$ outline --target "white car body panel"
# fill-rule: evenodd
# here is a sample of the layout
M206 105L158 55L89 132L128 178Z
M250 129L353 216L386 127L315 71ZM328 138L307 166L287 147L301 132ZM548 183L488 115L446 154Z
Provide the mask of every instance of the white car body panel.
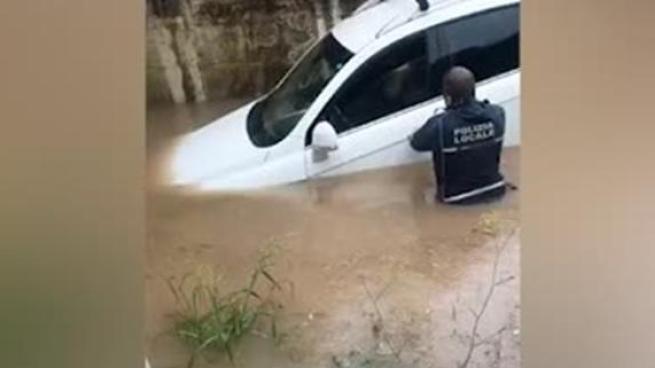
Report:
M404 1L386 1L365 10L355 16L345 19L332 30L332 34L348 49L356 53L375 40L378 33L382 29L404 14L407 14L418 8L416 4L413 0L406 0Z
M245 128L246 117L254 104L253 102L232 112L212 123L179 139L177 145L171 168L172 183L176 185L187 185L197 183L218 175L222 176L237 170L242 170L250 166L256 167L264 162L267 150L255 147L250 141Z
M246 118L254 103L249 104L197 131L181 140L173 165L174 184L190 185L203 190L237 190L252 189L294 182L316 177L340 175L365 170L406 164L430 159L430 154L416 152L409 146L408 137L439 109L444 107L443 98L439 97L384 117L343 133L339 136L338 149L330 153L326 161L313 163L311 148L305 146L305 137L310 127L332 97L356 70L381 50L406 36L452 19L505 5L518 4L517 0L453 0L433 1L431 9L424 13L419 12L415 2L408 0L388 0L380 4L372 6L366 2L352 17L345 20L332 30L334 37L346 47L354 52L353 56L320 93L288 136L273 146L265 148L254 147L247 134ZM476 91L478 98L489 100L504 107L506 114L505 146L520 145L520 71L516 70L479 83Z
M309 177L335 176L364 170L402 165L431 159L431 154L414 151L409 145L408 137L430 118L436 111L445 108L443 98L439 97L421 104L382 118L342 134L339 138L339 149L331 153L327 160L319 163L313 162L311 148L305 148L305 154ZM519 94L520 72L512 72L481 84L478 88L477 94L482 99L489 99L504 107L506 115L506 129L504 146L518 146L520 139L520 128L518 123L520 118Z

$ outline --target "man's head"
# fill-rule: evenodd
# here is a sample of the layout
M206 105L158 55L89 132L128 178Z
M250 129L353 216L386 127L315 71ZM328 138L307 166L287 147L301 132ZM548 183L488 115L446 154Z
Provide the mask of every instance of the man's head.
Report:
M475 78L472 72L467 68L460 66L455 66L446 73L443 78L443 92L447 106L455 106L469 101L475 97Z

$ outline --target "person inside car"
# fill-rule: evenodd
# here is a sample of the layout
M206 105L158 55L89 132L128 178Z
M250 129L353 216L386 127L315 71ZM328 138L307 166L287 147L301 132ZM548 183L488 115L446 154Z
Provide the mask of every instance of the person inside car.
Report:
M477 100L475 96L475 77L468 68L457 66L450 69L444 76L442 82L443 93L446 104L446 109L432 117L410 137L410 146L417 151L432 151L434 171L437 183L437 198L442 202L454 204L471 204L503 196L507 187L499 168L505 127L505 114L503 108L485 101Z

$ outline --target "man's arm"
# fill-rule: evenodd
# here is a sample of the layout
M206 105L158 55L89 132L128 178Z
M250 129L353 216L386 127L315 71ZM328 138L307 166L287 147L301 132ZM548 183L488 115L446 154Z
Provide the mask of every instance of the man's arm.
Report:
M434 116L428 120L425 124L410 137L410 144L413 149L420 152L427 151L433 151L439 149L440 143L440 133L439 124L441 124L441 116Z

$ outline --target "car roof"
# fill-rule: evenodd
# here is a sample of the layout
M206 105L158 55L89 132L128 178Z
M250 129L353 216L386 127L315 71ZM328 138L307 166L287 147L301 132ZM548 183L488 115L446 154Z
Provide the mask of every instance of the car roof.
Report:
M471 9L482 8L518 3L520 0L428 0L430 7L426 12L419 11L417 2L413 0L368 0L363 4L349 17L345 19L334 27L331 32L340 43L352 52L356 53L372 42L393 30L399 29L421 20L425 21L427 17L435 21L439 18L448 18L450 13L459 8L465 6Z

